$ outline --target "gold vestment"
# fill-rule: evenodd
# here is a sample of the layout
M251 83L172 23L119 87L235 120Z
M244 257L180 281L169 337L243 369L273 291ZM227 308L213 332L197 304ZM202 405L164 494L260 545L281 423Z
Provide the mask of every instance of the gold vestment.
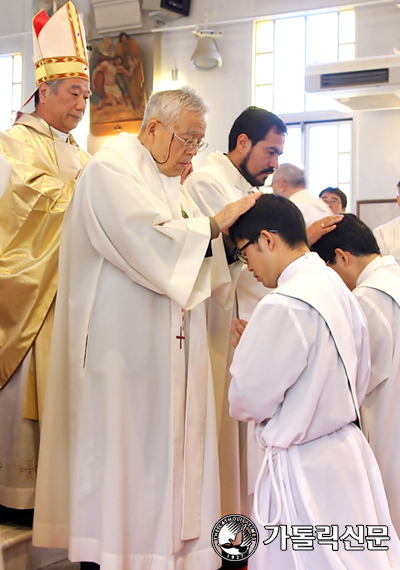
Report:
M7 383L33 345L40 331L46 337L45 344L49 349L53 311L58 279L58 255L61 226L65 210L71 198L76 176L88 158L87 154L78 147L70 134L67 144L62 141L46 122L35 114L23 114L8 131L0 133L0 150L11 165L11 172L6 189L0 199L0 390ZM33 352L32 375L36 376L36 370L47 368L48 350L42 348ZM36 419L32 411L30 419Z

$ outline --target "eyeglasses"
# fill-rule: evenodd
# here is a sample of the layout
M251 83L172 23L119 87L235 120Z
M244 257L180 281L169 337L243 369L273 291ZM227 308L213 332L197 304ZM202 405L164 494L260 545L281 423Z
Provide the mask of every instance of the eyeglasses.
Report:
M240 248L237 248L235 252L235 258L245 264L248 264L248 260L246 254L241 252L255 241L251 240L245 244L245 245Z
M245 245L240 248L236 248L235 253L235 259L238 260L247 265L248 263L248 259L245 253L242 253L244 249L248 247L250 245L255 243L259 240L259 236L256 240L249 240ZM277 230L265 230L271 233L279 233L279 231Z
M182 142L185 150L192 151L193 151L195 148L197 152L200 152L206 149L209 145L209 143L205 141L202 141L198 142L192 139L188 140L187 139L183 139L170 129L160 121L156 121L159 123L167 130L169 130L172 134L171 143L174 137L175 137L181 142Z
M333 204L337 205L341 204L341 200L338 198L332 198L322 197L322 199L325 203L329 204Z

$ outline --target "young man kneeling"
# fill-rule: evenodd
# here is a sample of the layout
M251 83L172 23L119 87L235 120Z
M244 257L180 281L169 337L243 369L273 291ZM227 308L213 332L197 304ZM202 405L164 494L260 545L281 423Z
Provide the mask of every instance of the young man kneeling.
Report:
M323 570L382 570L400 567L400 544L392 524L379 469L373 454L359 427L358 410L367 390L370 370L368 334L364 317L358 304L337 274L325 265L318 255L309 251L303 217L295 204L280 196L263 195L254 207L238 219L230 230L230 237L237 244L239 257L265 286L276 288L260 302L243 333L243 322L236 322L235 334L238 344L231 368L232 380L229 392L230 414L241 421L256 421L256 439L266 453L256 486L253 515L260 532L260 545L249 561L249 569Z

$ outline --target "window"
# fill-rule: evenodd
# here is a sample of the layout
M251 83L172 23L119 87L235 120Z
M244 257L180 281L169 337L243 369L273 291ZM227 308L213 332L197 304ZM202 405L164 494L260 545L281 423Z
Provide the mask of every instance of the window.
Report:
M325 63L331 61L355 59L355 14L353 10L346 11L285 18L256 22L255 33L255 75L254 98L256 105L273 111L278 114L295 113L306 111L325 110L335 108L336 102L329 97L317 96L305 93L305 65L313 63Z
M351 155L352 121L347 119L340 121L330 121L312 122L288 125L288 130L283 153L280 159L280 164L288 162L300 167L305 167L307 174L307 187L316 198L322 190L328 186L340 188L346 195L350 204L351 192Z
M254 99L254 105L273 111L285 120L285 114L290 114L288 133L280 163L288 162L305 168L309 191L316 196L327 186L339 186L351 200L351 154L352 120L336 120L337 115L328 114L331 111L340 109L338 103L328 95L306 94L305 89L305 73L307 64L355 59L355 10L325 12L320 14L308 14L255 22ZM315 121L316 112L308 120L309 112L324 111L318 114L319 122Z
M14 55L0 56L0 76L2 79L2 88L0 92L0 130L8 129L12 125L13 114L21 108L22 102L22 58L20 54Z

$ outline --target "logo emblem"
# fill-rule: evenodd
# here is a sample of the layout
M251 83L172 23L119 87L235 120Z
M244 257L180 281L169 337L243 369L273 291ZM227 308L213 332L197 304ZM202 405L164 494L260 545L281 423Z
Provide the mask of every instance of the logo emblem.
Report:
M211 543L216 553L225 560L234 561L247 560L255 551L259 542L259 534L256 525L248 518L242 515L229 515L222 518L214 525L211 536Z

